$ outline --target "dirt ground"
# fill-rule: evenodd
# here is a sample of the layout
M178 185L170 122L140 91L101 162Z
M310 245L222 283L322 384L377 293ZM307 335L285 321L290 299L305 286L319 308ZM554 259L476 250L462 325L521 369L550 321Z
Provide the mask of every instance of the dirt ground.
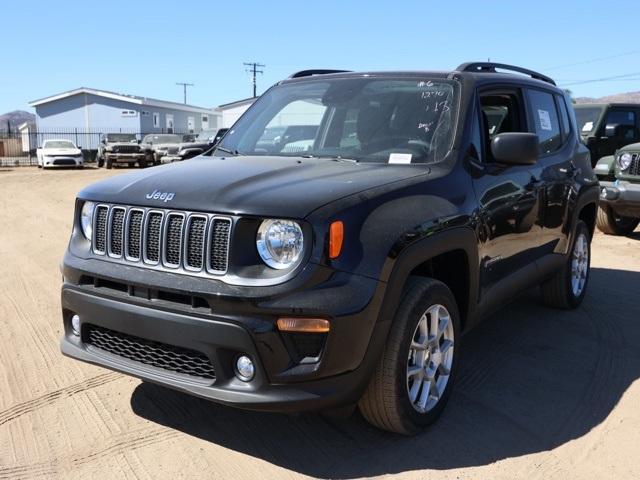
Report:
M286 478L311 477L350 478L397 474L404 478L485 479L611 478L640 479L640 231L626 238L595 235L591 279L584 305L574 312L556 311L541 307L535 290L483 323L464 338L459 381L446 411L438 423L421 435L411 439L383 433L367 425L358 414L348 420L327 420L317 415L291 416L237 411L62 357L58 343L62 331L59 301L60 263L70 232L75 193L88 183L125 170L41 171L34 168L0 169L0 478Z

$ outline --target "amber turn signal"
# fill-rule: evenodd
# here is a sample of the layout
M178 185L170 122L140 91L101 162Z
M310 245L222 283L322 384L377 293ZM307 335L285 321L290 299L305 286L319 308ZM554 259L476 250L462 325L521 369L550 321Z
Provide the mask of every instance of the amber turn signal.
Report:
M279 318L277 321L278 330L285 332L310 333L327 333L330 329L330 324L328 320L316 318Z
M329 239L329 258L334 259L340 255L343 243L344 235L344 225L342 221L335 221L330 224Z

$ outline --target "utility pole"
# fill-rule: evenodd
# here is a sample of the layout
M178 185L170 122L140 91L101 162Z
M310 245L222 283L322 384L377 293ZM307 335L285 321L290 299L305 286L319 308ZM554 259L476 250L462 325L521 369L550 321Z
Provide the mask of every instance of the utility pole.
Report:
M257 87L256 76L258 73L263 74L263 70L257 70L258 67L266 67L266 65L257 63L258 62L251 62L247 63L244 63L245 66L252 67L246 71L252 73L253 95L254 99L257 95Z
M184 104L187 104L187 87L190 86L194 86L194 84L192 83L180 82L176 82L176 85L180 85L183 86L184 98Z

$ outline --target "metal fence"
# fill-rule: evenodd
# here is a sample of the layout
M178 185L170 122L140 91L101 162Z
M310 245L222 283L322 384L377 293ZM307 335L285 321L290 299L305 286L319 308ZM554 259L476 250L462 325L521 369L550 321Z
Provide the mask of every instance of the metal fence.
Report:
M134 134L138 140L142 140L145 135L167 133L163 128L153 132L142 132L125 129L101 130L84 130L76 129L36 130L26 129L21 131L7 133L0 131L0 167L29 166L37 165L36 149L42 146L44 140L55 139L65 139L73 142L83 151L85 162L94 162L102 134L125 133ZM194 136L193 132L182 132L173 130L173 134Z

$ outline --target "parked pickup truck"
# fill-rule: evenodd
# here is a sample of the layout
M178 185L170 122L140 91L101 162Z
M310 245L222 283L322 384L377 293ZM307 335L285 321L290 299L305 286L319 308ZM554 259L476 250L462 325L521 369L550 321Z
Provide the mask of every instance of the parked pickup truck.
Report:
M217 144L224 134L228 129L224 128L220 129L204 130L198 134L194 140L190 142L184 142L179 145L177 153L173 154L168 154L162 157L162 163L167 163L189 159L205 152Z
M132 168L137 162L141 168L145 168L147 165L145 154L141 148L135 134L117 133L111 133L101 135L97 156L98 167L106 166L107 169L111 169L114 164L126 164Z
M84 165L83 155L81 149L72 141L64 139L48 139L43 142L42 147L37 149L36 153L37 159L37 164L39 168L72 167L82 168Z
M378 428L409 435L436 421L455 387L463 345L461 334L528 289L540 287L542 302L551 307L574 310L583 302L589 282L591 242L600 190L585 147L580 141L570 98L548 76L505 64L479 62L460 65L455 71L387 72L302 71L274 85L255 102L214 149L187 162L167 164L148 171L115 176L87 187L78 194L72 232L62 265L61 317L64 331L60 345L65 355L224 404L245 409L286 412L330 410L344 414L357 405L365 418ZM268 125L295 126L303 117L311 127L303 135L265 142ZM497 108L501 111L500 124L491 126L486 117ZM583 355L564 337L565 355ZM495 409L499 411L502 398L497 391ZM540 368L539 375L556 374Z

